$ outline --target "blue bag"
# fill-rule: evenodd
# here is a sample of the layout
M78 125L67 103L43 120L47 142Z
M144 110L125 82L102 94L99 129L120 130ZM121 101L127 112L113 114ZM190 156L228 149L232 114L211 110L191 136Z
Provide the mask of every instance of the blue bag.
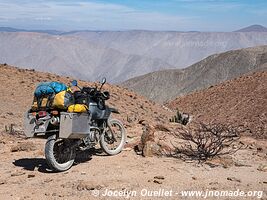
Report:
M63 83L57 82L42 82L44 83L40 83L35 90L34 95L34 96L39 97L46 95L55 94L65 90L67 90L67 86Z

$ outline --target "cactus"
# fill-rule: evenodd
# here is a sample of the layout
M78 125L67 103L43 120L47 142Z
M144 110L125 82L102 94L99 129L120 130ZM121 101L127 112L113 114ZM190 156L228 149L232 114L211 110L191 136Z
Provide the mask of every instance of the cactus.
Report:
M169 120L170 122L184 124L182 125L186 125L188 121L185 121L183 118L183 117L182 113L180 113L178 108L177 107L176 115L175 115L171 118Z
M9 127L6 125L5 126L5 132L11 134L15 133L16 132L14 128L15 124L10 124Z

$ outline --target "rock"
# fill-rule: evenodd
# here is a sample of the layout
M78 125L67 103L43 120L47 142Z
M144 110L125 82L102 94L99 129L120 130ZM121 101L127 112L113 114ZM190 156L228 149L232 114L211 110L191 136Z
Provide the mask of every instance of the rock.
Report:
M31 178L35 177L35 174L28 174L28 178Z
M18 171L11 174L12 178L14 176L20 176L25 174L25 172L22 172Z
M258 171L267 172L267 165L265 165L261 164L257 169Z
M77 189L77 183L76 183L72 181L68 181L70 182L65 182L60 185L62 188L70 188Z
M217 163L214 163L210 161L206 161L208 162L205 162L205 164L212 168L218 167L221 166Z
M142 134L140 143L135 147L135 151L137 152L141 152L142 155L146 157L150 157L155 155L160 156L161 154L161 149L159 145L155 142L155 128L147 122L144 120L140 122L139 122L143 127L143 134Z
M131 151L132 149L133 148L127 147L122 150L124 151Z
M240 184L241 180L234 177L229 177L226 179L230 181L239 182Z
M158 179L163 180L166 178L163 176L155 176L154 179Z
M155 129L159 131L168 132L170 132L170 129L164 125L162 124L156 124Z
M218 182L210 182L209 185L218 185Z
M252 165L247 164L240 162L235 162L234 166L235 165L237 167L252 167Z
M230 156L223 156L225 157L221 157L219 163L220 161L221 165L225 168L228 168L234 166L234 162L235 163L232 157Z
M263 150L263 148L262 147L258 147L257 150L258 152L262 152Z
M33 142L21 142L23 143L19 143L16 145L11 147L11 152L26 151L35 151L37 149Z
M143 122L143 133L141 137L141 142L144 146L145 145L147 141L155 141L155 131L154 127L147 123Z
M197 180L197 178L193 176L192 178L193 180Z
M48 178L43 181L46 183L48 183L54 180L50 178Z
M215 158L211 160L206 162L205 164L209 165L212 168L222 166L220 167L228 168L234 165L234 161L233 161L232 157L228 156L223 156L225 157Z
M138 120L138 116L134 115L127 115L127 121L128 123L132 123Z
M165 179L165 177L164 176L158 175L159 176L154 176L154 178L153 182L158 184L162 184L163 182L161 181ZM149 182L153 181L151 180L147 181Z
M103 188L103 186L93 182L85 181L80 181L77 186L78 187L76 187L78 191L87 190L96 190L94 189L101 190L99 189Z
M157 180L153 180L153 182L158 184L162 184L162 181Z
M154 142L150 141L148 141L145 145L143 149L143 151L142 155L146 157L151 157L156 155L158 156L162 155L160 153L161 149L159 145Z

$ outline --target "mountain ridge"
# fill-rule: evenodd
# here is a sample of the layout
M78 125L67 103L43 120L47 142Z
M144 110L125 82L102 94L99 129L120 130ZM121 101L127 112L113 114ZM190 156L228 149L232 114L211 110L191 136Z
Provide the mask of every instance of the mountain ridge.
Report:
M190 30L186 31L170 30L164 30L160 31L141 29L121 30L89 30L85 29L77 30L71 30L67 31L51 29L33 29L17 28L6 26L0 26L0 32L29 32L46 33L54 35L69 34L80 32L130 32L128 31L135 32L141 31L152 32L179 32L183 33L194 32L230 32L228 31L206 31ZM252 31L267 31L267 29L265 26L258 24L253 24L237 30L233 31L236 32L240 32L245 31L243 32Z
M0 63L6 63L17 66L52 72L60 75L71 76L91 81L98 80L100 77L105 76L114 83L119 83L134 77L155 71L167 69L181 69L195 63L212 54L224 52L230 50L261 45L267 45L267 32L229 32L225 33L191 32L165 32L143 31L122 31L118 32L114 31L105 32L97 31L82 32L59 35L54 35L46 33L26 32L0 32L0 43L4 48L0 48Z
M153 59L142 56L126 54L114 49L103 47L95 43L71 36L54 36L48 34L30 33L0 33L0 42L5 48L0 49L0 59L1 63L7 63L22 67L30 67L40 71L56 73L60 75L70 76L74 76L81 79L94 81L99 80L102 76L106 76L110 80L122 81L122 80L144 73L150 72L151 68L162 69L167 66L171 68L173 67L164 62L159 59ZM23 48L28 45L28 48Z
M260 70L267 70L267 46L255 47L230 51L224 53L212 55L182 70L165 70L154 72L125 81L121 85L128 88L157 102L163 103L175 98L180 95L184 95L194 91L208 87L230 79L232 79L247 73Z
M246 27L240 29L233 32L267 32L267 27L261 25L256 24Z

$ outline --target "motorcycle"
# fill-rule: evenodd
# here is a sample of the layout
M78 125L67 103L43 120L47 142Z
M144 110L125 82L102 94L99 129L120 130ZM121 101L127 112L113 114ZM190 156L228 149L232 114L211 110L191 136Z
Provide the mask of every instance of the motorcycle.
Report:
M70 169L74 163L77 154L88 149L95 148L97 144L100 144L101 149L108 155L115 155L121 152L124 146L126 139L126 131L121 121L111 117L111 113L120 114L117 109L109 107L104 103L111 97L108 91L101 92L103 86L106 82L106 78L103 78L100 88L96 87L86 87L80 88L78 85L76 80L72 81L71 85L79 88L78 94L88 98L86 103L88 108L87 112L79 113L72 113L64 111L52 110L35 112L27 111L25 118L25 135L29 138L43 138L47 140L45 146L45 156L47 163L52 170L61 172Z

